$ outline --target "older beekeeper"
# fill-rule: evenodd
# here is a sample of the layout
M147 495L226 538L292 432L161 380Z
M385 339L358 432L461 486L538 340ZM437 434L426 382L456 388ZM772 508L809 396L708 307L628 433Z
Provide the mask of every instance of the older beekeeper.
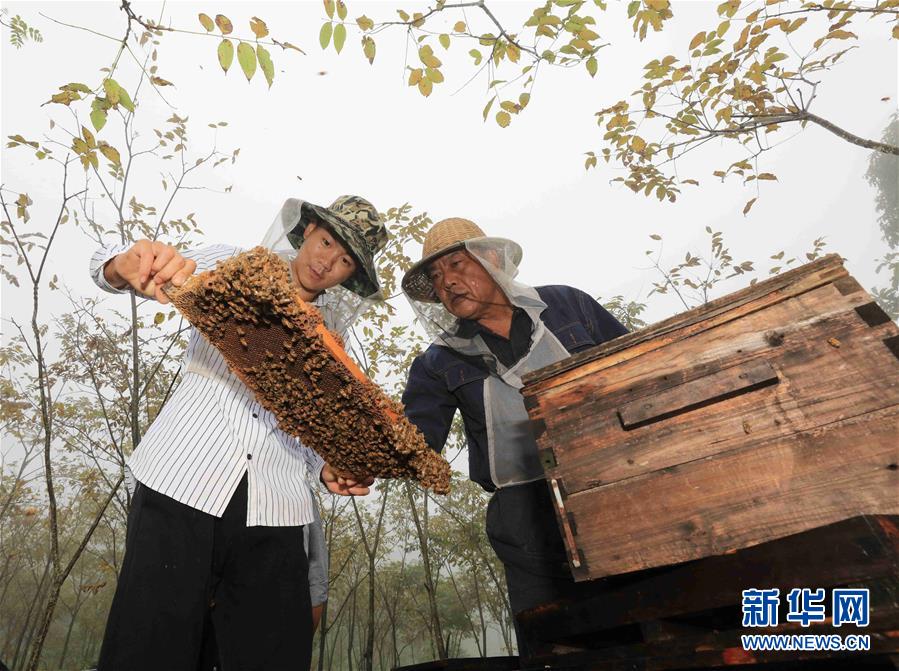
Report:
M511 240L486 236L474 222L454 217L436 223L426 235L421 260L409 269L402 281L403 290L433 340L429 347L413 361L403 399L408 418L422 431L432 449L442 451L456 410L461 411L468 447L470 478L492 494L487 510L486 531L492 546L504 565L511 608L514 613L569 595L574 586L521 392L523 375L625 333L626 329L587 293L568 286L531 287L515 280L522 255L521 247ZM518 631L519 654L533 654L533 648Z

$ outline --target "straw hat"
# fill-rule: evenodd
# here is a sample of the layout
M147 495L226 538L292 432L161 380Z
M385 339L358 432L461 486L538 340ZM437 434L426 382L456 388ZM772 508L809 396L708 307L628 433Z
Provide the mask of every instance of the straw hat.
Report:
M475 241L495 244L500 247L506 247L511 255L512 263L517 266L523 257L521 247L513 241L504 238L490 237L485 235L481 228L471 221L463 218L449 218L435 223L426 235L423 245L422 258L405 273L401 285L407 296L413 300L435 303L439 301L433 290L432 284L427 274L428 265L439 257L465 247L466 242Z

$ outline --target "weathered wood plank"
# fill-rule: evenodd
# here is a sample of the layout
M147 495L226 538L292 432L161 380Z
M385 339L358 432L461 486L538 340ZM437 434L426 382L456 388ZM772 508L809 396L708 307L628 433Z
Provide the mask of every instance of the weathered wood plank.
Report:
M609 366L618 361L608 356L626 349L634 354L644 352L638 345L649 343L650 347L686 337L695 332L737 319L844 277L848 276L838 255L828 255L821 259L716 300L693 310L677 315L651 326L615 339L560 362L531 373L524 377L525 384L537 386L566 371L583 368L584 364L601 359ZM555 380L550 386L559 383Z
M680 465L572 495L564 502L576 521L576 543L587 560L586 572L579 571L579 579L600 577L719 554L864 513L877 514L899 514L899 440L899 408L892 408L742 449Z
M588 379L590 384L604 394L624 388L649 376L674 375L683 370L700 366L705 363L715 366L740 354L750 357L755 353L768 352L782 343L802 337L802 332L811 324L827 321L838 315L859 324L863 323L854 310L856 306L869 302L871 298L864 292L847 295L840 294L833 285L824 285L799 296L782 300L765 310L747 315L741 319L706 328L671 340L655 341L645 352L630 348L619 358L615 356L590 361L568 374L526 385L522 392L529 406L537 406L535 417L540 417L540 407L555 409L568 405L578 394L578 386ZM888 325L883 337L899 334L899 327Z
M650 423L656 422L745 393L779 382L777 373L766 359L759 359L721 370L694 380L621 405L616 411L624 430L631 430ZM659 386L656 380L650 380L647 385L650 388Z
M652 425L623 432L615 410L624 400L645 398L661 385L654 377L603 394L581 393L582 402L566 398L564 409L545 410L547 431L537 439L541 448L553 448L557 468L547 470L548 476L561 478L569 494L739 447L746 447L785 435L899 404L899 363L881 341L881 331L861 325L849 312L833 319L808 325L783 340L772 363L783 381L776 386L758 390ZM690 383L700 380L714 365L703 365L669 374L673 382ZM735 353L720 365L731 366L746 353ZM827 341L835 337L841 346L835 347ZM587 378L580 386L590 389Z

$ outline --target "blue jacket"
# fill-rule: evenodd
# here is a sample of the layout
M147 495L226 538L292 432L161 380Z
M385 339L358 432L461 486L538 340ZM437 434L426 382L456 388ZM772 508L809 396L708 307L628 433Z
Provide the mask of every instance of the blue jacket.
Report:
M438 452L443 450L456 409L461 412L468 445L470 478L488 491L495 491L495 486L490 477L483 389L483 381L490 373L481 361L455 352L446 346L433 344L413 360L402 399L407 417L420 429L431 448ZM556 285L535 288L547 307L539 316L546 326L569 352L573 354L626 333L627 329L587 293L572 287Z

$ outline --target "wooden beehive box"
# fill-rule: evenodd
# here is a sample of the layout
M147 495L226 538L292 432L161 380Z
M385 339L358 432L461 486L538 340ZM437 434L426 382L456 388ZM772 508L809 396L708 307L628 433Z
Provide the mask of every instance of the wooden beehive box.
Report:
M586 580L722 554L862 514L899 514L899 329L842 266L840 257L834 254L527 375L523 394L531 417L575 580Z

